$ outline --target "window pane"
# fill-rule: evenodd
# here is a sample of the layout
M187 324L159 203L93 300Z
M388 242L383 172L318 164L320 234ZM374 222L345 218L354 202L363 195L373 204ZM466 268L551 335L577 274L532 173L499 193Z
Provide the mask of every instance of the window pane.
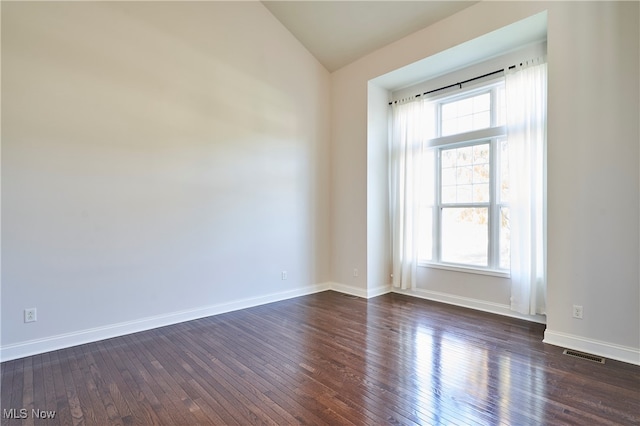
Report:
M458 117L463 116L469 115L473 114L474 110L473 111L474 99L472 98L467 98L456 102L458 105Z
M502 269L510 269L510 224L509 209L506 207L502 207L500 210L500 252L499 267Z
M456 154L455 150L443 150L442 152L441 159L441 163L443 168L448 168L457 166L456 165Z
M455 119L458 115L458 103L454 102L450 103L444 104L442 106L442 119L445 120Z
M470 131L474 129L473 126L473 116L471 115L464 115L466 116L459 117L457 121L458 123L457 133L461 133Z
M491 94L489 92L459 100L443 104L441 108L442 126L441 136L445 136L475 130L486 128L491 126Z
M488 208L442 208L442 260L446 262L478 266L487 266L488 262Z
M443 204L486 202L490 202L490 143L484 143L465 147L449 149L442 149L441 154L441 199Z
M489 92L484 94L479 96L474 97L473 100L473 106L474 112L482 111L486 111L490 110L490 103L491 101Z
M451 119L449 120L443 120L442 125L442 135L448 135L455 134L459 133L457 126L457 119Z
M458 185L473 184L473 168L470 166L463 166L456 169L456 182Z
M477 164L473 166L473 183L488 183L490 178L489 171L489 164L488 163L484 164Z
M443 186L447 186L456 185L457 180L456 177L456 168L443 168L442 171L442 184Z
M473 197L472 202L476 203L481 202L490 202L489 187L489 183L485 184L473 184Z
M456 201L459 203L468 203L472 202L472 197L473 185L458 185L457 188Z
M457 166L469 165L473 164L473 146L455 149L457 161Z
M489 110L484 112L479 113L473 115L473 121L472 128L471 130L475 129L479 129L486 128L490 127L490 114Z
M442 199L442 203L448 204L457 202L456 201L457 196L456 191L456 186L454 185L452 186L443 186L442 189L442 193L441 195Z
M473 162L477 164L480 163L488 163L490 154L489 145L487 144L477 145L473 146Z

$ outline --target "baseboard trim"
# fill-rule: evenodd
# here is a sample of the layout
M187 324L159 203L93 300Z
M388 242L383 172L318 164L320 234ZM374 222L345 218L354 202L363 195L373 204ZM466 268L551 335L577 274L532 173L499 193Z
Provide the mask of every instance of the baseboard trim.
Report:
M381 286L371 289L364 289L360 288L335 282L328 283L331 290L332 290L346 294L363 298L367 299L385 294L391 292L391 286Z
M100 327L38 339L0 347L0 361L2 362L47 352L125 335L197 319L261 305L324 291L331 289L331 283L323 283L284 292L274 293L258 297L245 299L176 312Z
M549 344L596 355L611 359L636 365L640 365L640 349L618 345L593 339L588 339L583 337L555 331L547 329L544 334L543 342Z
M389 284L388 285L378 286L380 287L373 288L370 290L368 290L368 298L371 298L386 294L392 292L392 286L393 285Z
M330 282L329 285L330 289L338 292L346 294L363 298L367 299L367 291L361 288L343 284L335 282Z
M546 317L541 315L536 315L532 316L520 314L511 310L509 305L495 303L471 298L463 297L424 289L404 290L393 287L392 292L425 299L486 312L529 321L539 323L546 324Z
M326 282L289 291L276 293L254 298L250 298L188 310L181 311L90 329L38 339L0 347L0 361L6 361L129 334L238 310L244 309L328 290L332 290L367 299L391 292L435 301L540 323L546 323L544 316L524 316L511 311L510 306L421 289L411 290L396 289L388 285L366 290L361 288L333 282ZM543 342L554 345L589 353L624 362L640 365L640 350L554 331L546 330Z

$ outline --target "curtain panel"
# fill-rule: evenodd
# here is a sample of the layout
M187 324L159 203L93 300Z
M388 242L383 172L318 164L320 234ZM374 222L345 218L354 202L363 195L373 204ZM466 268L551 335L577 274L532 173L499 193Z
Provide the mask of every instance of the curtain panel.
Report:
M415 288L417 270L419 238L418 225L419 192L424 190L423 175L424 171L420 166L422 155L426 147L426 141L433 137L434 133L433 121L427 118L433 116L433 105L424 100L393 104L392 131L389 150L390 161L389 178L392 268L392 286L403 289Z
M546 180L545 165L546 161L547 97L547 64L540 59L524 64L512 71L506 70L505 75L506 107L507 113L507 131L509 148L511 229L511 309L523 315L546 314Z

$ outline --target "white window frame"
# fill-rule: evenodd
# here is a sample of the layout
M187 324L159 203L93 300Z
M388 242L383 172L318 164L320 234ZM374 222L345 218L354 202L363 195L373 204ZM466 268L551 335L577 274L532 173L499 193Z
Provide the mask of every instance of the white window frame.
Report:
M508 208L508 204L500 199L500 142L506 138L506 125L498 125L497 109L497 90L504 85L504 77L490 81L482 83L453 95L445 94L430 99L437 103L436 114L436 137L427 142L427 147L436 150L435 161L434 202L433 207L431 260L419 259L419 266L503 277L510 277L510 270L500 268L500 212L502 208ZM441 166L441 155L443 150L477 145L488 143L490 151L490 189L489 202L475 203L442 203ZM446 262L442 260L442 214L443 208L459 208L474 207L488 208L488 266L483 266ZM442 105L448 103L479 95L487 92L491 93L491 112L490 127L446 136L442 136L442 119L441 115Z

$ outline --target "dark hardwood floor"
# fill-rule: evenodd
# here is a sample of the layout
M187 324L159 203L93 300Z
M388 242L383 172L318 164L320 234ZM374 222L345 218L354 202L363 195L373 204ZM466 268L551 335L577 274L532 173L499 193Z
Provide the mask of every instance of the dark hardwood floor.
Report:
M330 291L3 363L1 367L1 391L2 425L40 424L63 425L133 425L262 424L365 425L383 424L474 425L495 424L518 425L561 424L590 425L640 425L640 367L609 360L604 365L561 354L563 349L541 343L544 326L394 294L385 295L367 301ZM54 419L34 419L32 410L55 411Z

